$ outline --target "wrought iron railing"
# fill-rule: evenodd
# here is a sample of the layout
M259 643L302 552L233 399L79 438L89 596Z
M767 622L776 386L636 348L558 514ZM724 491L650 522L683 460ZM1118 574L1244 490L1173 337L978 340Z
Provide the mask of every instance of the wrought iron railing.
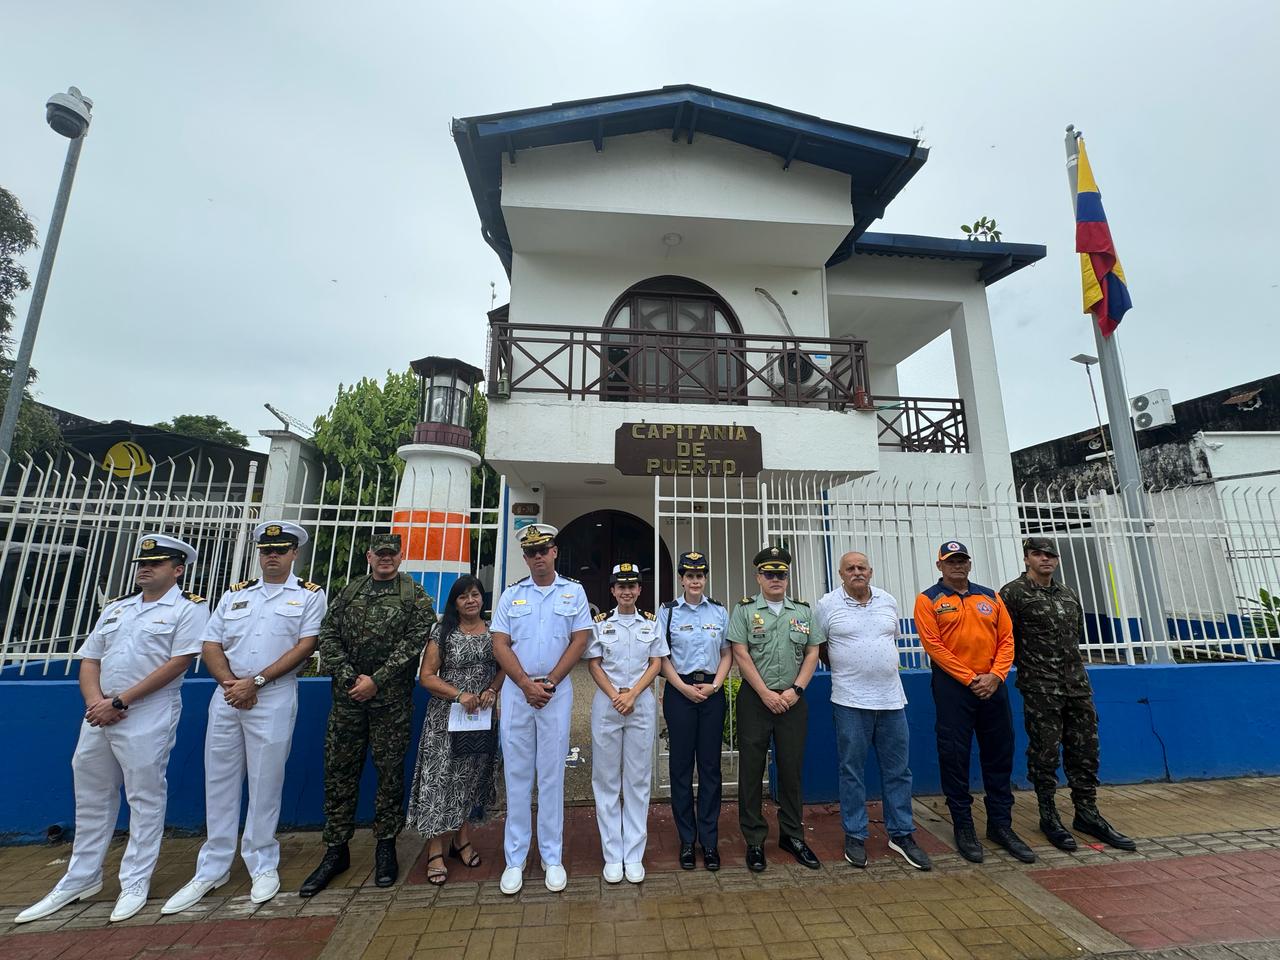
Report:
M559 325L535 325L496 320L491 323L489 395L497 399L523 394L615 401L729 404L771 403L788 406L833 409L865 409L869 406L866 343L860 340L748 334L676 332Z
M967 452L969 448L963 399L954 398L925 398L877 396L871 398L877 412L879 447L889 449L910 452L933 452L946 453Z

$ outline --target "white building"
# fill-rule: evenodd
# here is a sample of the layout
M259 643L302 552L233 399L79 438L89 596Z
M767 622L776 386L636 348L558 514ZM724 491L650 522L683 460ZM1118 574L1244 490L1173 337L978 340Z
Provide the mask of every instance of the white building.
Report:
M454 120L453 132L487 240L509 273L512 299L489 315L487 460L509 480L508 533L536 517L561 528L561 571L582 580L594 602L605 603L611 563L625 556L663 572L657 600L671 595L671 559L696 546L712 555L714 593L735 596L748 583L741 570L764 540L786 539L797 556L796 594L810 597L827 588L832 552L843 548L822 519L842 490L847 513L868 478L957 482L975 489L1013 481L985 287L1044 257L1044 247L867 232L928 158L915 139L857 128L687 85L658 90ZM899 398L897 365L949 330L959 397ZM510 535L501 577L516 580L525 570Z

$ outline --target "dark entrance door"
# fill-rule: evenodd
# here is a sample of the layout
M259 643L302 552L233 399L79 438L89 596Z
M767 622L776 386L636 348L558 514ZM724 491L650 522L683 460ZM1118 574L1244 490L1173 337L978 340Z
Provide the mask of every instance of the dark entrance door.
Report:
M616 563L628 560L639 565L642 571L642 592L639 605L643 609L655 612L659 600L654 595L654 559L653 554L654 532L652 526L636 516L617 510L599 510L581 516L564 527L557 536L559 573L582 582L588 599L597 612L612 609L613 603L609 588L609 579L612 568ZM673 567L667 547L662 543L660 561L666 571Z

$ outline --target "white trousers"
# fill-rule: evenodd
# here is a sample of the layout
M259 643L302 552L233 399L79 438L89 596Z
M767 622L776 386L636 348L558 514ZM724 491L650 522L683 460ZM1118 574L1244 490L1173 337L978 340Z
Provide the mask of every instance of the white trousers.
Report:
M251 878L279 867L279 844L275 836L281 808L281 794L297 711L297 682L291 679L261 688L256 705L246 711L228 706L220 689L216 689L210 701L205 749L207 839L199 853L195 879L212 882L222 877L232 866L240 820L242 786L248 777L248 805L240 851Z
M73 847L67 871L58 886L64 889L79 889L101 881L104 861L118 818L122 785L129 807L129 836L118 874L122 890L139 883L148 885L160 852L167 802L167 767L181 712L181 701L176 690L157 692L131 706L123 721L107 727L93 727L83 721L72 761L76 811Z
M592 706L592 781L596 812L605 863L642 863L647 838L647 820L653 765L653 752L656 733L656 701L651 688L645 690L636 701L634 712L629 717L619 714L604 693L597 688Z
M568 751L573 694L572 681L567 677L556 689L549 703L538 711L527 703L522 692L509 678L504 682L500 733L507 798L507 814L504 839L505 862L509 867L522 865L527 857L532 835L532 796L535 779L538 791L537 831L541 858L549 865L561 865L564 810L564 769Z

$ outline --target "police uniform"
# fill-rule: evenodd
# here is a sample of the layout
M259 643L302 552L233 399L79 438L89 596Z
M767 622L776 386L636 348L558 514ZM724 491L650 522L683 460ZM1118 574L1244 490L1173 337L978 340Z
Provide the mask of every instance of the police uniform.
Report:
M235 678L254 678L258 699L250 709L230 706L219 686L210 699L204 756L207 839L200 850L194 880L165 905L164 913L187 908L185 893L198 897L226 880L234 857L244 781L248 777L248 805L240 850L250 877L276 881L266 885L278 889L277 873L280 847L274 835L279 818L286 761L290 750L298 702L297 669L269 682L260 673L292 650L304 638L318 635L327 607L323 588L291 575L281 584L268 584L257 578L236 584L224 593L208 623L202 641L221 647ZM306 531L296 524L280 521L260 523L253 532L258 549L297 548L309 542Z
M103 862L116 825L122 785L129 805L129 838L119 869L121 896L112 919L118 919L128 897L133 914L144 904L160 849L167 802L167 766L181 712L180 688L184 678L181 674L160 689L128 704L124 718L108 726L93 726L83 721L72 761L76 810L74 843L66 873L46 900L19 915L19 922L36 919L72 900L101 889ZM100 686L104 696L119 696L175 658L198 654L209 610L205 601L175 584L160 599L145 601L141 589L108 603L77 655L100 663ZM141 539L133 562L175 559L191 567L198 552L180 539L150 533Z
M663 691L663 711L668 733L672 814L683 849L698 843L715 858L718 851L718 825L722 792L721 768L726 696L722 686L700 703L689 700L668 684ZM662 605L658 615L658 629L669 648L672 668L685 684L714 684L723 653L728 649L727 629L729 614L724 606L704 595L696 606L688 604L683 595ZM677 574L710 571L707 559L704 553L693 551L682 554L677 563ZM696 763L698 782L696 818L693 779ZM686 859L681 866L693 867Z
M801 775L807 732L808 703L796 680L809 648L822 643L821 627L814 622L809 605L786 596L775 614L762 592L752 597L745 597L730 611L727 640L746 649L766 688L776 693L794 689L800 699L783 714L772 714L750 683L742 682L735 701L739 749L739 818L744 841L762 857L752 869L764 869L761 849L769 831L762 812L762 785L771 740L777 769L778 823L781 845L808 866L817 867L818 863L803 841ZM765 547L752 561L759 572L789 572L791 557L785 547Z
M1081 830L1121 849L1136 849L1135 843L1106 824L1097 809L1099 746L1096 711L1079 644L1083 636L1083 610L1077 594L1054 578L1044 587L1025 573L1001 588L1000 595L1010 615L1015 644L1016 683L1022 695L1025 727L1028 735L1027 758L1028 777L1037 793L1041 829L1055 846L1068 851L1076 849L1076 843L1059 819L1055 803L1059 751ZM1049 538L1031 537L1023 541L1024 555L1033 550L1057 557L1056 545Z
M570 676L559 678L550 701L540 709L533 709L511 676L506 677L502 691L503 716L500 731L507 799L507 815L504 833L504 857L508 868L523 867L532 838L532 795L535 778L538 786L538 836L541 859L548 867L561 865L564 809L564 759L568 753L573 690ZM509 635L511 649L530 680L546 679L571 643L572 633L592 628L591 610L581 584L557 574L551 584L540 588L529 576L506 588L495 605L490 631ZM534 524L524 528L520 541L522 549L552 546L557 531L548 524Z
M609 870L624 867L633 883L643 878L642 864L647 838L647 821L656 728L656 702L651 683L636 698L633 712L625 716L616 711L608 694L597 687L592 704L591 723L593 748L592 783L607 880L617 882L623 874L608 875ZM593 636L583 659L599 659L601 669L617 693L624 693L637 685L654 660L670 653L653 614L639 610L625 617L616 608L595 618ZM611 584L640 584L640 569L633 564L625 562L612 568Z

